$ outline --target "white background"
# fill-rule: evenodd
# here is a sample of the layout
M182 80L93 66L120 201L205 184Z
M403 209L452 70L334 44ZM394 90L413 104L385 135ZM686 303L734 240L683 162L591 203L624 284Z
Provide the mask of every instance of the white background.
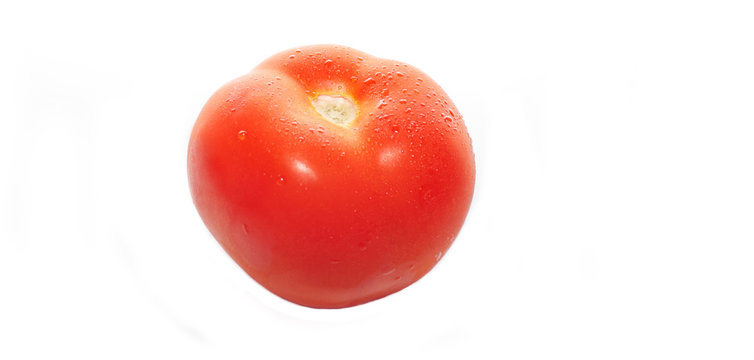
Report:
M313 1L290 3L271 1L142 2L26 1L0 6L0 359L208 359L339 358L558 359L754 359L754 11L743 1L529 1L511 2ZM334 311L312 310L285 302L259 287L230 260L202 225L189 196L185 167L188 136L199 109L216 89L278 51L314 43L338 43L417 66L441 84L461 110L474 141L478 170L477 192L465 226L449 253L427 277L400 293L360 307Z

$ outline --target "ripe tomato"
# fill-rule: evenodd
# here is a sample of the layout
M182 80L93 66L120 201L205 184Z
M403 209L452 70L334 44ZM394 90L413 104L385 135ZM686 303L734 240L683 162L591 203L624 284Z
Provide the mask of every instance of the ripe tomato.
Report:
M286 51L268 58L248 74L226 84L211 97L200 114L192 132L188 152L188 174L192 196L201 218L222 247L251 277L274 294L300 305L318 308L339 308L357 305L383 297L412 284L433 268L455 239L468 212L474 188L475 170L471 140L458 110L438 84L416 68L396 61L381 59L347 47L324 45Z

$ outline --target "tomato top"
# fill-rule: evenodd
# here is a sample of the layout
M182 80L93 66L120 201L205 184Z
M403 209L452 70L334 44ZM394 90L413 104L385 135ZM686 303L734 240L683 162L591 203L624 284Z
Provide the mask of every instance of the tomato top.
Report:
M459 112L438 84L414 67L394 61L377 58L347 47L322 45L286 51L269 58L246 75L228 83L214 94L201 112L190 139L188 166L192 195L200 215L216 239L250 276L275 294L294 302L311 307L332 308L356 305L379 298L404 288L425 275L448 249L463 224L472 197L475 173L471 142Z

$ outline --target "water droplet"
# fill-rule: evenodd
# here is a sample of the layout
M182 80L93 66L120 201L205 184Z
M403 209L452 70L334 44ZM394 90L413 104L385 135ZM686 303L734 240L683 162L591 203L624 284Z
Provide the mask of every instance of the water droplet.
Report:
M364 84L367 85L372 84L376 82L372 77L370 77L365 80L364 79Z
M387 103L383 100L380 100L377 107L379 109L383 108L386 104Z
M408 103L407 102L407 100L405 99L399 99L399 103L404 104Z
M246 224L242 224L242 229L245 234L248 234L248 228Z
M295 55L291 55L290 54L289 59L295 59Z
M361 57L356 57L357 61L362 61L365 60Z
M423 82L423 79L421 78L417 78L418 83L419 82Z
M285 177L281 176L280 176L277 181L278 185L283 185L286 181Z
M411 270L415 269L415 264L411 264L409 267L409 270Z
M325 60L324 64L327 65L329 65L333 63L333 60L329 59Z
M395 271L395 267L388 265L381 267L380 273L383 275L388 275L394 272Z
M299 136L297 139L299 143L301 143L306 139L302 136Z
M245 130L240 130L237 135L240 141L241 140L245 140L247 133Z
M394 277L394 280L396 281L401 280L401 276L398 276Z
M303 51L300 49L296 49L295 51L296 53L300 53Z
M298 122L294 120L291 122L291 125L296 126L298 125Z
M320 126L319 126L317 130L317 132L321 134L325 132L325 131L324 127Z
M281 77L277 76L279 77L274 78L277 80L281 80Z
M413 110L410 108L406 108L405 112L408 113L409 113Z
M452 109L448 109L449 112L451 116L455 117L455 114Z
M390 95L389 94L389 89L386 88L382 90L381 94L384 96Z
M453 118L450 116L445 116L444 119L445 122L449 122L448 123L453 121Z

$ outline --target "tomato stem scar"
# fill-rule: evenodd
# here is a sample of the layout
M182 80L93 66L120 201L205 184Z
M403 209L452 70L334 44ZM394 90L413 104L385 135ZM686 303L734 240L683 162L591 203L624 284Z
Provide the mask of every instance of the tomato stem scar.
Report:
M345 97L337 95L331 95L321 94L311 100L312 103L316 111L325 119L337 125L346 127L347 126L356 119L358 112L357 106L352 101Z

